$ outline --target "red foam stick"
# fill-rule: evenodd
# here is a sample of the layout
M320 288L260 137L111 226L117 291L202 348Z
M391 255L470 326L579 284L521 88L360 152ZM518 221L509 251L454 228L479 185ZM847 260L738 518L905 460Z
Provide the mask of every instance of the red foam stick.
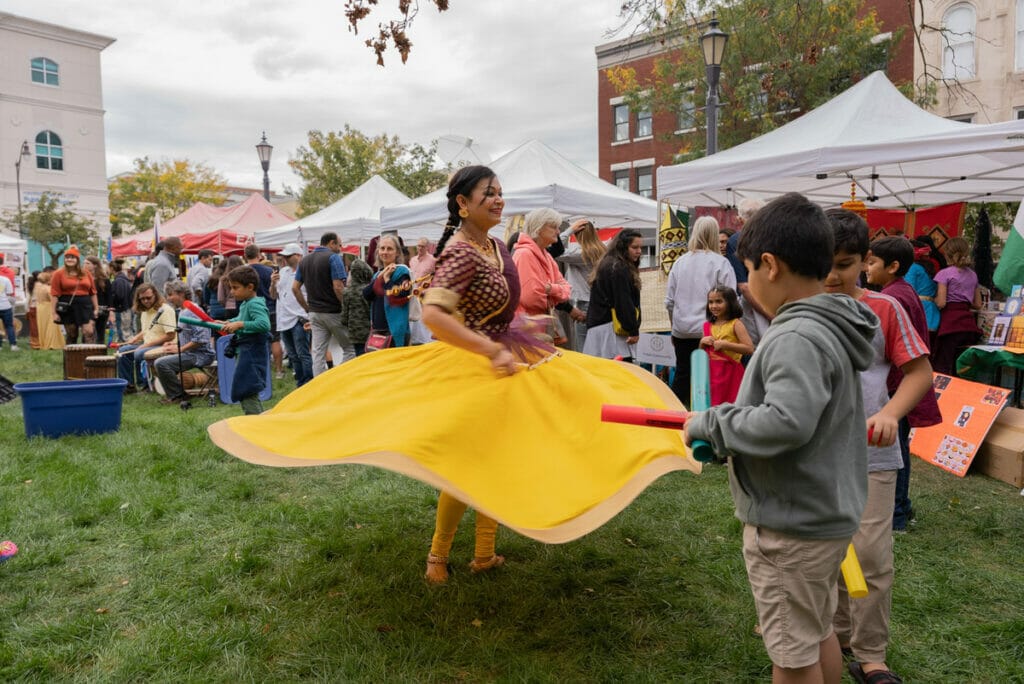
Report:
M606 422L621 423L677 430L683 430L687 416L686 412L627 406L604 404L601 411L601 421Z
M187 309L201 320L203 321L210 322L214 320L200 307L196 304L190 301L183 301L183 307Z

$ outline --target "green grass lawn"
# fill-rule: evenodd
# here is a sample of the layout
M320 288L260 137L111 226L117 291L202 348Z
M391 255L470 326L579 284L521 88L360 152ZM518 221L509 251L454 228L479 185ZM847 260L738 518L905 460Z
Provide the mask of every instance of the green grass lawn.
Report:
M447 587L429 588L421 578L433 524L435 490L404 477L361 466L294 469L263 469L232 459L208 442L205 429L212 421L241 413L238 407L198 405L190 412L159 405L152 395L126 396L120 433L96 436L25 440L19 400L0 406L0 538L16 541L21 552L0 568L0 679L7 681L284 681L310 678L335 681L542 682L638 681L730 682L767 681L771 665L752 629L755 619L723 467L711 466L700 476L678 472L660 480L610 523L587 537L565 545L547 546L502 530L498 541L508 565L493 573L472 577L465 568L472 552L472 526L467 516L455 544L455 573ZM897 568L889 665L908 682L1022 682L1024 675L1024 500L1012 486L974 474L962 480L916 460L911 490L919 523L896 540ZM27 352L0 352L0 373L15 381L60 379L59 352ZM292 385L289 380L274 383L277 398Z

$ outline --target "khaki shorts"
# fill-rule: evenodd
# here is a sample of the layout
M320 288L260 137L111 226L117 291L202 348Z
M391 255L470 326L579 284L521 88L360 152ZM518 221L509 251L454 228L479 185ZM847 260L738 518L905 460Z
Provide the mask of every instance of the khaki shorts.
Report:
M745 525L743 535L743 553L766 649L773 664L783 668L809 667L820 660L819 644L830 636L838 599L836 584L850 539L820 540L789 536L766 528Z

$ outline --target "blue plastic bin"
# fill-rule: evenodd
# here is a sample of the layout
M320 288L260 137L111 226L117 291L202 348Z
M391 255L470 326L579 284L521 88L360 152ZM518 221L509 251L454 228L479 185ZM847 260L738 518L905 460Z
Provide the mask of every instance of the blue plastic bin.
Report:
M92 434L118 431L121 421L123 396L127 381L122 379L80 380L18 383L13 387L21 398L26 437L39 436L55 438L68 434Z

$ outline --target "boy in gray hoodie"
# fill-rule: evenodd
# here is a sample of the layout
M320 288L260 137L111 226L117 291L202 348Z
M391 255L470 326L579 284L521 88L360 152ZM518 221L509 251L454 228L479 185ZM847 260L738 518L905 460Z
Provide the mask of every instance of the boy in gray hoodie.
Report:
M753 297L774 318L750 362L735 404L724 404L688 417L685 440L706 439L720 456L729 456L730 486L738 517L744 524L743 542L744 556L766 648L773 663L773 682L840 681L843 662L831 622L836 609L835 585L845 553L865 506L867 486L867 430L858 372L868 367L873 357L872 339L879 324L871 310L847 296L825 294L824 281L832 266L834 238L825 212L802 196L791 192L760 209L744 228L737 253L749 270L748 284Z

